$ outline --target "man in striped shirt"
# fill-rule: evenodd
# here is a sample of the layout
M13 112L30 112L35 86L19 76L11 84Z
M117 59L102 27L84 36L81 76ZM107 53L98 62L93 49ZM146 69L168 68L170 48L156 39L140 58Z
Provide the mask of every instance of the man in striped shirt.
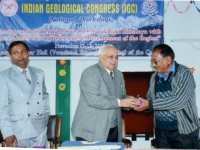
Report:
M177 63L174 59L175 55L171 47L165 44L162 44L155 46L152 52L152 57L151 61L152 65L157 71L151 76L150 85L147 95L147 99L142 99L142 104L140 107L134 106L136 111L150 110L154 110L154 123L156 139L156 148L167 148L174 149L172 148L183 149L199 149L199 141L198 137L199 131L198 112L196 104L196 99L195 90L196 86L194 78L189 68Z

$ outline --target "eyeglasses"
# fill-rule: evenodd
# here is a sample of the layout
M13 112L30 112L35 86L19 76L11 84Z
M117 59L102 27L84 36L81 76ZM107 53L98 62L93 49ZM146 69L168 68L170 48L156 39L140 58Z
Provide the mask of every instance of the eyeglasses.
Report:
M166 57L162 58L156 61L152 60L151 59L151 64L153 64L157 65L158 63L159 62L165 58Z

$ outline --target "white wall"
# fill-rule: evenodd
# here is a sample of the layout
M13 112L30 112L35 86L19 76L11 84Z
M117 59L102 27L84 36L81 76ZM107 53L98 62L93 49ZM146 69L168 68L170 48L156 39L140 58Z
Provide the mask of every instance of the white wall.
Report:
M197 101L197 105L199 109L199 117L200 115L200 64L200 40L197 42L172 42L173 39L200 39L200 12L197 11L194 5L190 5L189 9L186 13L180 14L176 12L171 2L164 17L164 35L165 43L170 45L174 49L176 57L175 60L179 63L183 64L189 67L194 67L195 69L194 76L196 81L197 89L196 87ZM79 82L80 76L83 70L87 67L99 61L92 59L94 60L71 60L71 119L70 124L72 121L78 101L79 97ZM30 65L37 67L44 70L46 78L46 83L47 89L50 95L51 114L55 114L55 80L56 78L55 74L56 68L56 60L30 60ZM150 66L150 59L131 59L127 60L120 58L119 61L118 69L122 71L151 71L152 69ZM144 138L140 138L135 142L133 142L133 147L142 148L151 148L150 141L145 141ZM184 11L190 2L184 1L177 3L179 2L173 1L176 5L178 10ZM11 66L10 60L0 60L0 71L1 71ZM195 1L199 9L200 7L200 2ZM165 4L166 5L168 1L166 1ZM193 48L197 47L198 49Z

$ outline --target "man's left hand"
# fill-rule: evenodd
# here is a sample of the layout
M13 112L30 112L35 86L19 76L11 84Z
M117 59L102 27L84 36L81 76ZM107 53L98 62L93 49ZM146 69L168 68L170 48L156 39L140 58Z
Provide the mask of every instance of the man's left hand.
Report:
M148 100L141 98L139 99L142 101L142 105L137 107L134 107L134 110L139 111L143 111L147 109L149 109L149 107Z

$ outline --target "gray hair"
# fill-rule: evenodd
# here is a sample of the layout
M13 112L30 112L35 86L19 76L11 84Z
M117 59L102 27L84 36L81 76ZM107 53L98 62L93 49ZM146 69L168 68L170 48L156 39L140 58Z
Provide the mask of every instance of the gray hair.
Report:
M103 45L99 48L98 52L98 56L101 55L103 56L105 53L107 47L116 47L114 45L110 44L105 44L107 45Z

